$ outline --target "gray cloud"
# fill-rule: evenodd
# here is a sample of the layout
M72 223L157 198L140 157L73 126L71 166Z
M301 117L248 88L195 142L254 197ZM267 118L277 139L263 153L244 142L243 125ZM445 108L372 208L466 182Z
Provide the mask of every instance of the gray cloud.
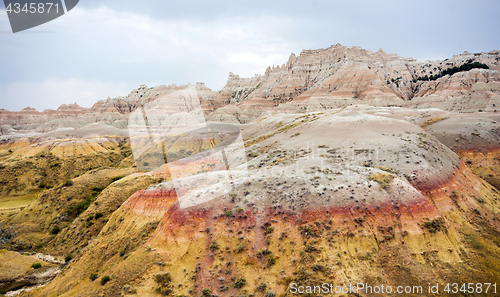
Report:
M215 90L224 86L229 71L245 76L263 73L266 66L285 63L291 52L298 54L301 50L327 47L333 44L356 45L375 51L380 48L403 56L424 59L442 59L466 50L472 52L500 49L499 31L500 21L496 15L500 7L498 1L423 1L408 3L404 1L250 1L144 1L138 2L111 0L99 1L83 1L67 15L30 30L34 32L55 32L44 34L7 34L10 29L5 11L0 11L0 68L0 85L4 91L0 96L0 108L19 110L27 106L39 109L56 108L62 102L75 102L88 107L97 99L126 94L129 90L143 83L150 84L193 83L202 81Z

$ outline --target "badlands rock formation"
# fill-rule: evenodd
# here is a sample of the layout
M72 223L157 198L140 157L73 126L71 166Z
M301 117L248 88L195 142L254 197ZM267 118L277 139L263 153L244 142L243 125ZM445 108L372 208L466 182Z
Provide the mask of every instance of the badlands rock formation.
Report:
M466 52L443 61L417 61L411 58L403 58L393 54L388 54L381 50L374 53L358 47L347 47L337 44L326 49L312 50L305 50L298 56L292 54L287 63L276 67L269 67L264 74L248 79L230 73L226 86L212 99L208 99L207 107L214 109L229 104L236 104L248 116L254 116L271 107L278 107L283 110L322 110L356 104L367 104L379 106L437 107L445 110L466 112L482 110L487 111L497 110L500 103L499 89L500 51L471 54ZM472 62L485 63L490 69L476 69L444 76L432 81L418 79L427 76L436 75L445 70Z
M40 252L67 259L60 273L46 285L24 292L22 296L293 296L289 285L320 285L325 282L340 286L361 283L377 286L423 286L424 296L429 283L467 283L488 282L500 284L500 142L499 51L474 54L465 53L443 61L421 62L380 51L375 53L355 47L336 45L326 49L304 51L298 56L292 54L287 63L247 80L231 73L225 88L215 93L199 83L196 88L210 133L197 131L196 138L187 131L148 145L148 137L155 137L140 120L136 124L146 148L160 152L162 163L150 162L147 149L135 161L126 125L131 112L151 105L161 112L157 99L194 86L139 87L126 97L103 100L88 109L65 104L56 111L26 109L20 112L1 111L0 176L0 248L26 253ZM17 256L24 270L0 266L0 289L18 290L23 278L34 275L28 266L31 256ZM221 148L242 137L243 162L227 164L237 153L222 154ZM485 66L445 75L441 72L478 62ZM178 123L165 123L162 132L169 131ZM210 160L211 151L225 156ZM183 113L177 122L189 119L189 113ZM374 296L363 291L351 296Z
M398 106L424 108L438 108L449 111L466 112L483 111L494 112L500 105L500 50L487 53L465 53L440 61L420 61L410 58L405 58L379 50L375 53L358 47L348 47L337 44L326 49L304 50L297 56L292 53L285 65L268 67L263 75L257 75L251 78L243 78L230 72L227 84L218 92L210 90L202 82L195 85L205 111L210 120L245 123L272 109L287 112L317 111L357 104L368 104L374 106ZM30 136L37 133L67 128L79 128L92 123L102 123L119 128L126 128L126 115L146 103L170 93L189 87L189 85L147 87L143 85L125 97L110 98L98 102L90 108L82 108L76 104L62 105L56 110L46 110L39 112L31 108L26 108L19 112L11 112L4 109L0 109L0 133L4 140L6 135L17 136ZM421 80L427 76L435 76L448 69L475 62L487 65L488 69L479 68L443 76L434 80Z
M430 282L475 282L499 278L497 270L500 264L498 241L500 192L472 173L459 156L438 141L436 137L420 127L399 117L417 117L414 110L360 106L315 113L299 114L275 114L241 127L246 140L249 173L230 193L192 207L182 208L177 199L175 184L169 180L155 184L134 194L115 211L111 213L97 236L83 247L73 263L47 286L30 291L26 296L49 296L58 294L103 296L136 293L141 296L156 296L163 294L178 296L202 296L207 289L218 296L265 295L291 296L288 285L292 283L302 284L330 282L336 285L365 282L375 285L424 285ZM73 230L83 230L87 215L95 215L95 209L90 209L75 220L69 231L47 246L54 253L53 242L60 248L76 238ZM87 279L91 273L113 276L111 281L104 286ZM221 180L206 192L224 187L228 180ZM101 195L97 199L100 205L109 199ZM433 111L420 110L420 116Z
M187 85L176 86L175 84L168 86L158 86L149 88L143 85L133 91L126 97L109 98L96 103L90 108L84 108L75 103L67 105L63 104L56 110L45 109L42 113L32 108L26 108L19 112L11 112L4 109L0 109L0 140L6 140L19 137L25 137L36 136L41 133L61 130L81 128L87 125L96 123L108 125L117 128L126 128L128 115L132 111L148 102L156 99L162 96L191 86ZM195 87L201 99L213 96L214 92L206 87L203 83L198 83Z

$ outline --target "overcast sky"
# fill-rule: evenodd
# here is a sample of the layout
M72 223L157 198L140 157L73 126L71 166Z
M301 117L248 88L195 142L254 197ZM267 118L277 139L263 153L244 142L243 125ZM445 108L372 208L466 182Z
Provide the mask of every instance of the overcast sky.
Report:
M380 47L387 52L423 60L443 59L465 51L478 52L500 49L500 1L372 1L291 1L239 1L109 0L81 0L76 8L56 20L16 34L12 34L6 11L0 10L0 108L19 110L27 106L42 110L46 108L56 109L61 103L76 103L89 108L98 100L127 94L139 85L180 84L203 82L216 91L224 86L230 72L246 77L264 73L266 66L286 63L291 52L298 54L304 49L325 48L337 43L349 46L356 45L376 52Z

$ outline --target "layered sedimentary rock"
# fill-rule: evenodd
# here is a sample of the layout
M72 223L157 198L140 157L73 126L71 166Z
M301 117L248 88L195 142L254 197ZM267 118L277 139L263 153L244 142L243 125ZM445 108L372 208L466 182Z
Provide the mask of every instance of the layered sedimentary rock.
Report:
M367 104L377 106L402 106L428 108L435 107L445 110L467 112L482 110L487 111L495 111L500 104L499 85L499 52L470 54L466 52L443 61L420 61L410 58L403 58L393 54L388 54L381 50L374 53L358 47L347 47L337 44L326 49L312 50L305 50L298 56L292 54L286 64L266 69L265 75L258 75L249 79L240 77L231 73L226 85L213 99L209 99L214 110L226 104L237 104L249 117L254 117L270 107L280 106L279 111L322 110L357 104ZM475 69L443 76L433 80L426 80L422 78L439 75L444 70L475 62L486 64L490 69Z
M208 194L224 187L229 182L236 185L230 193L184 208L179 202L174 181L165 181L136 192L112 214L100 233L81 253L69 268L47 286L31 291L27 296L74 295L116 295L135 292L141 296L154 296L158 293L200 297L207 289L218 296L275 294L279 296L291 296L289 284L295 283L300 285L330 283L341 286L361 282L377 285L425 285L429 282L478 282L486 277L496 280L499 260L496 256L495 233L500 227L498 221L500 193L476 176L457 155L418 125L402 119L404 111L397 108L377 108L362 106L317 113L272 115L247 125L243 128L248 158L248 175L239 177L242 181L220 179L210 187L195 190ZM102 286L87 279L91 273L114 276L108 284ZM488 257L475 252L480 249L488 250ZM406 110L406 116L414 115L412 110Z
M500 104L500 51L494 51L487 53L464 53L442 61L420 61L410 58L405 58L379 50L375 53L358 47L348 47L337 44L325 49L305 50L298 55L292 54L286 64L270 67L261 75L257 75L251 78L242 78L236 74L230 73L226 84L219 92L214 92L201 83L195 85L204 110L208 119L245 123L252 119L273 108L282 112L291 112L326 110L350 105L367 104L374 106L402 106L424 108L436 107L445 110L462 112L483 111L495 111ZM176 91L189 87L188 85L147 87L143 85L124 97L111 98L97 102L92 108L82 108L75 104L63 105L56 110L46 110L41 113L29 107L19 112L0 111L0 132L4 135L30 131L45 132L63 128L76 128L98 122L120 128L126 127L127 114L146 103ZM486 65L490 69L474 69L441 76L445 70L476 62ZM440 77L428 80L435 75Z
M231 123L242 134L247 161L230 170L236 174L224 175L229 166L216 157L211 165L207 158L197 162L198 153L220 152L224 137L215 142L186 133L172 138L177 150L192 151L172 158L163 150L163 160L176 160L144 173L134 166L124 127L130 112L156 99L191 86L139 87L126 97L103 100L87 110L76 105L63 105L56 111L24 110L18 113L0 112L3 141L0 145L1 191L10 198L27 192L39 195L30 206L11 213L0 213L6 224L0 226L0 244L30 250L38 246L46 252L76 258L49 285L26 292L26 296L114 296L130 294L141 296L210 296L292 296L289 285L319 285L326 282L341 286L362 282L372 285L412 286L438 282L442 283L500 282L498 182L500 173L498 98L498 51L476 54L465 53L443 61L421 62L380 51L374 53L360 48L335 45L327 49L304 51L298 56L292 54L285 65L267 68L265 74L246 79L231 73L226 87L214 93L202 84L195 85L207 121ZM486 64L489 69L474 69L428 79L445 70L476 62ZM171 180L170 168L183 173ZM102 285L98 279L109 275L110 281ZM175 121L166 121L165 130L170 130ZM34 126L42 120L47 122L39 130ZM51 235L54 225L62 229Z
M0 109L0 132L1 140L6 140L16 138L37 136L43 133L59 130L70 130L84 127L91 124L100 124L122 129L127 127L128 114L146 103L176 91L188 88L193 86L187 85L176 86L175 84L168 86L163 85L148 88L144 84L137 89L132 90L130 94L126 96L101 100L96 103L90 108L84 108L75 103L73 104L63 104L56 110L47 109L42 112L39 112L32 108L26 108L19 112L12 112L4 109ZM208 88L202 83L198 83L194 86L201 101L214 95L214 92ZM121 135L128 132L124 131Z

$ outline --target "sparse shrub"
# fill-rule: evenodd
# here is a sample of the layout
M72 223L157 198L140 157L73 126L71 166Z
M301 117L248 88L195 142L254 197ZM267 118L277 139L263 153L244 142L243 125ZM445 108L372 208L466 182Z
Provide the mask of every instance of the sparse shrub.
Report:
M478 249L482 249L483 247L483 246L473 234L465 234L464 237L465 237L465 241L469 243L473 248Z
M239 279L235 282L233 286L235 287L233 288L241 288L245 285L246 281L246 279L242 278Z
M89 279L92 281L96 280L98 278L98 274L94 273L90 273Z
M274 292L273 291L269 291L266 295L266 297L275 297L276 296Z
M66 255L64 259L66 263L67 262L69 261L73 258L72 255L69 254L67 255Z
M448 119L450 117L434 117L436 118L432 118L423 123L420 127L423 128L425 128L430 125L440 121Z
M274 228L272 227L268 227L267 230L268 235L269 234L273 232L274 230Z
M170 283L172 279L171 280L171 276L170 272L168 272L164 274L156 274L155 277L155 281L159 284L164 286L166 284Z
M125 176L120 175L122 176L118 176L112 177L112 182L114 182L118 180L119 180ZM144 165L147 166L149 165Z
M86 210L90 204L90 202L88 198L86 201L83 201L73 206L68 207L67 212L69 214L73 214L78 215Z
M173 290L169 288L163 289L160 287L159 287L155 290L162 295L166 296L171 294L173 291Z
M103 215L101 212L97 212L94 217L96 218L94 219L98 219L104 216Z
M230 270L229 269L225 269L225 274L230 274Z
M271 251L266 248L263 249L258 251L257 254L258 257L262 257L260 256L271 254Z
M33 263L31 266L32 268L37 269L42 267L41 263Z
M233 214L231 210L227 210L225 213L225 215L228 219L229 218L233 216Z
M386 189L389 187L389 183L394 179L394 176L390 174L382 173L378 173L380 174L374 174L370 175L370 179L379 183L381 188Z
M243 212L244 209L240 207L238 207L236 211L239 213Z
M311 245L307 245L304 250L304 251L309 253L317 250L316 247L315 247Z
M236 250L238 254L239 253L241 252L245 249L246 245L245 243L244 243L240 244L239 244Z
M299 226L299 230L300 230L302 235L306 236L310 236L309 235L314 237L318 237L320 234L319 230L317 230L311 225L302 225L304 226Z
M266 289L267 285L266 284L262 282L257 288L259 290L264 291Z
M60 228L57 226L55 226L51 229L50 234L54 235L59 233L60 232Z
M102 277L100 282L102 286L103 284L103 287L106 283L110 281L110 277L107 275Z
M211 290L208 288L204 288L202 291L202 295L205 296L209 297L210 295L211 297Z
M209 248L212 250L219 249L219 247L216 241L212 241L212 242Z
M75 215L77 216L86 210L90 205L102 191L105 188L97 187L93 187L92 189L94 192L90 197L86 198L86 200L79 203L75 205L69 207L66 211L69 215Z
M69 186L73 185L73 181L70 179L66 180L63 184L63 186Z
M123 247L120 247L118 251L120 256L121 256L125 255L126 251L127 250Z
M365 220L365 218L363 217L359 217L353 220L358 224L362 224Z
M274 265L276 263L276 259L274 255L272 254L271 253L268 257L267 264L270 266Z
M429 232L434 233L443 229L444 229L444 219L442 218L435 218L437 219L425 221L423 224L424 227L428 228Z

